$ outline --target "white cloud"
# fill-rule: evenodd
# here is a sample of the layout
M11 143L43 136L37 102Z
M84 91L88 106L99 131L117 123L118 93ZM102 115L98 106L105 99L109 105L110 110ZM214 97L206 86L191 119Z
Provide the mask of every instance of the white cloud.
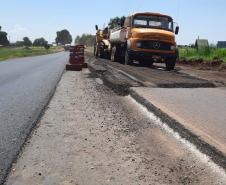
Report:
M11 42L15 42L16 41L21 40L24 38L22 37L28 36L28 38L31 34L31 33L28 28L24 27L23 25L17 24L15 25L14 25L12 29L8 32L8 36L10 37Z

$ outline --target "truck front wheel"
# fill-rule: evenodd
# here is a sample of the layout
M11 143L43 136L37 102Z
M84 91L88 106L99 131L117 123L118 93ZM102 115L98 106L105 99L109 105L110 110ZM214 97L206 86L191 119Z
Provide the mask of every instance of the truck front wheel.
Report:
M168 61L164 64L166 64L166 70L169 71L174 70L176 62L176 59L173 60L169 61Z

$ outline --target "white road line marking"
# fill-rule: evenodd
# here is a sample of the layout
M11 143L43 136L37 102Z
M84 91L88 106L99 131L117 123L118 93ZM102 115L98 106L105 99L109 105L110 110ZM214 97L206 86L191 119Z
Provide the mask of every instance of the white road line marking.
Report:
M197 156L199 160L203 163L208 165L213 172L217 173L225 179L226 179L226 173L224 169L215 163L205 154L199 151L195 145L191 143L187 140L183 138L176 132L172 129L165 123L162 122L155 114L151 112L144 106L137 102L134 98L129 95L129 96L126 97L135 104L138 108L142 110L147 117L155 124L171 135L181 143L196 156Z

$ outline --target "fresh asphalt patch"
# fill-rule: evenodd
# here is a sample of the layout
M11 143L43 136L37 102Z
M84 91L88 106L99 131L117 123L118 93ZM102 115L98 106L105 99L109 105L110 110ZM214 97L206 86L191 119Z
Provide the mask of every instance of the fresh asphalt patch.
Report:
M157 68L139 67L139 65L131 66L126 66L122 64L113 62L109 62L108 60L102 59L97 59L94 57L89 57L87 60L89 65L89 69L93 72L92 73L99 77L103 80L105 85L112 89L115 92L120 95L129 95L129 87L141 87L164 88L213 88L217 86L215 84L206 80L184 74L177 71L173 71L171 72L160 70Z
M142 85L138 82L135 81L124 75L119 73L116 71L112 69L108 69L101 65L96 64L98 65L91 63L93 62L89 62L88 65L89 68L93 75L102 79L104 84L113 90L113 91L119 95L123 95L124 96L129 94L129 88L132 87L138 87Z
M194 77L175 71L169 72L156 69L140 69L137 65L138 69L138 73L134 67L135 66L125 66L119 63L109 62L103 59L97 59L91 56L88 61L88 65L91 72L97 77L102 79L104 84L110 88L116 93L124 96L129 95L133 98L139 103L145 107L151 112L161 119L161 121L165 123L183 138L196 146L199 151L206 155L210 157L210 159L225 170L226 170L226 156L220 151L213 146L204 141L198 136L186 128L176 120L165 113L148 101L132 90L132 87L141 87L164 88L212 88L217 87L213 83L206 80ZM149 71L148 81L146 76L141 76L143 74L138 74L139 70L145 71L143 75L148 74L146 71ZM149 74L152 72L154 74Z
M13 59L7 62L1 62L0 73L0 102L1 106L0 111L0 162L0 184L3 184L7 175L11 171L12 163L16 161L18 156L26 141L42 115L46 106L55 92L55 89L62 76L66 62L67 53L63 52L61 53L53 54L42 56Z
M110 71L111 73L118 74L123 73L123 76L126 76L130 80L138 82L141 86L148 87L171 88L213 88L217 86L213 83L207 80L198 78L199 77L194 77L187 74L181 73L177 70L171 71L166 71L161 66L161 68L154 66L155 67L147 66L141 66L137 64L129 65L124 65L120 63L114 62L108 61L110 60L101 59L97 59L93 57L89 59L91 67L97 68L96 72L104 74L106 71Z

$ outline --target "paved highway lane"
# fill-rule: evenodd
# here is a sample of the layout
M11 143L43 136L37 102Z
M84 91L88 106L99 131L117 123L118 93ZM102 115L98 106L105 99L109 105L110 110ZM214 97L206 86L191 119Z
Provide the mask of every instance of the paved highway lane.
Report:
M62 52L60 53L42 56L16 59L0 62L0 184L1 184L12 162L18 153L23 143L41 112L47 103L55 88L61 76L68 58L68 53Z

